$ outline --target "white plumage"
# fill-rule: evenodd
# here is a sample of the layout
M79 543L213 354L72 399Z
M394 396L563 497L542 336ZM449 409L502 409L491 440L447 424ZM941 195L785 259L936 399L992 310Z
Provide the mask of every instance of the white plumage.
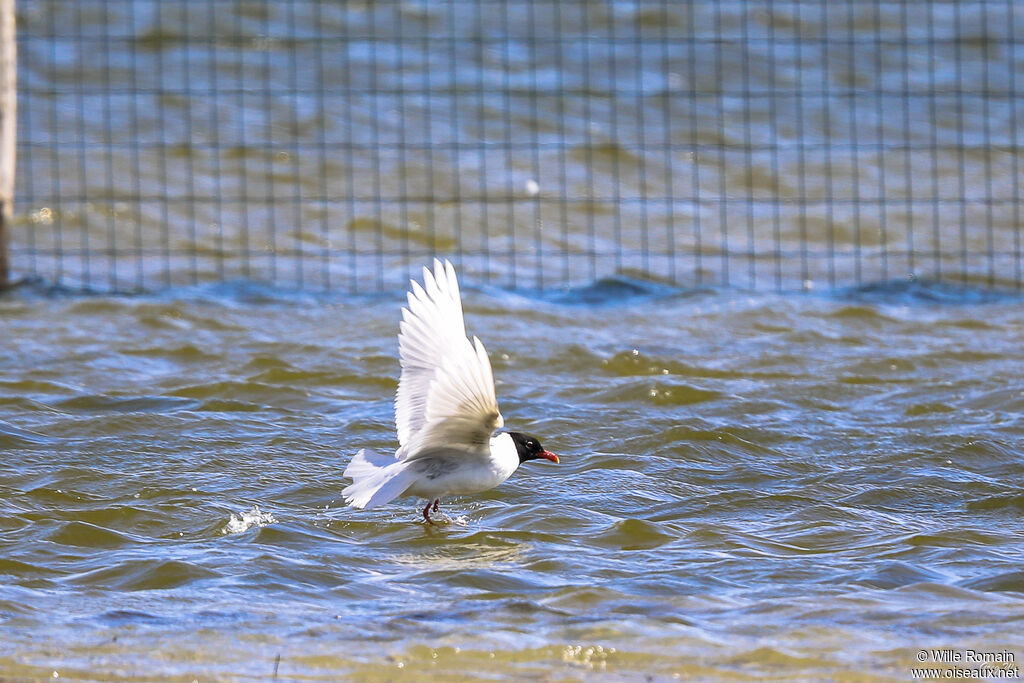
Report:
M354 481L342 491L347 503L358 508L373 508L407 494L433 499L435 512L440 496L473 493L493 488L509 477L525 459L544 458L557 462L557 457L541 448L538 440L518 433L493 435L504 423L497 404L491 365L484 346L475 336L471 342L466 336L460 292L453 265L435 260L433 272L424 267L422 286L413 280L400 325L399 344L401 375L395 402L395 417L399 446L393 458L363 449L355 455L343 474ZM429 522L429 503L423 514Z

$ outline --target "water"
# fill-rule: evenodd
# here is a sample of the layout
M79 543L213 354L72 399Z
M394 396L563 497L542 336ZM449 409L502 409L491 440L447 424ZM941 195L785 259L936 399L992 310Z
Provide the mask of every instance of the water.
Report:
M0 297L4 347L0 388L0 678L17 680L269 680L395 680L484 676L495 679L908 680L920 648L1024 652L1024 535L1021 511L1024 311L1018 298L912 282L828 294L755 294L734 290L676 290L639 281L605 280L574 290L517 293L466 283L467 328L488 345L506 425L533 433L562 457L561 465L529 463L493 492L442 501L450 523L427 527L411 498L370 512L341 507L342 470L356 448L393 449L392 400L398 373L395 335L402 296L315 296L243 283L178 289L136 297L74 297L37 286Z
M604 276L637 273L688 286L734 286L751 289L848 286L916 276L967 284L1021 288L1024 280L1020 182L1024 4L1005 0L968 2L786 2L745 0L600 2L537 0L383 0L339 3L322 0L201 0L173 3L150 0L21 0L19 7L18 221L11 231L13 269L85 290L122 291L250 278L308 290L374 291L402 287L408 272L437 254L457 257L460 269L480 282L516 287L583 286Z
M18 217L11 234L14 271L48 279L0 298L0 680L303 680L504 679L905 680L939 648L1024 654L1021 422L1022 298L905 279L907 274L1020 291L1022 269L1018 133L1021 3L498 2L191 2L26 0L19 3ZM450 524L426 527L413 500L362 513L341 507L342 469L357 448L393 449L392 400L398 374L395 337L405 273L436 253L454 256L467 285L468 328L488 345L507 426L536 434L563 462L528 465L495 491L443 502ZM138 296L72 296L68 290L148 292Z

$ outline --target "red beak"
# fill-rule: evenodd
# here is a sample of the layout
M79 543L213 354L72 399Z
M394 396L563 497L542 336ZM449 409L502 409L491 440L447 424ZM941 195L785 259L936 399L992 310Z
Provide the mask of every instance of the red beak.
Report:
M539 455L540 458L546 459L555 463L559 463L559 456L547 450L543 450Z

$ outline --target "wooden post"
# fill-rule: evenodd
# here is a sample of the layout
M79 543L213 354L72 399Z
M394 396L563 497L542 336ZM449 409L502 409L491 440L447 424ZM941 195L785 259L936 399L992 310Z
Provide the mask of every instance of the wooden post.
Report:
M13 208L16 150L17 91L16 69L17 57L16 34L15 0L0 0L0 289L8 284L10 276L9 245L9 235L13 214Z

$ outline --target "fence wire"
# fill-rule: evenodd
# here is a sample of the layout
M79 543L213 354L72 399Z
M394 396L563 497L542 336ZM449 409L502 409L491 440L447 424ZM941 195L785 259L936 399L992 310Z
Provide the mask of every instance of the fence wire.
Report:
M1023 4L1010 0L731 0L675 2L668 0L387 0L335 2L320 0L21 0L18 5L20 70L17 211L11 252L15 270L74 288L117 291L240 278L268 280L302 288L367 290L392 287L434 254L452 257L474 280L516 287L558 287L620 273L689 285L764 288L834 287L915 277L1020 289L1022 282L1020 167Z

